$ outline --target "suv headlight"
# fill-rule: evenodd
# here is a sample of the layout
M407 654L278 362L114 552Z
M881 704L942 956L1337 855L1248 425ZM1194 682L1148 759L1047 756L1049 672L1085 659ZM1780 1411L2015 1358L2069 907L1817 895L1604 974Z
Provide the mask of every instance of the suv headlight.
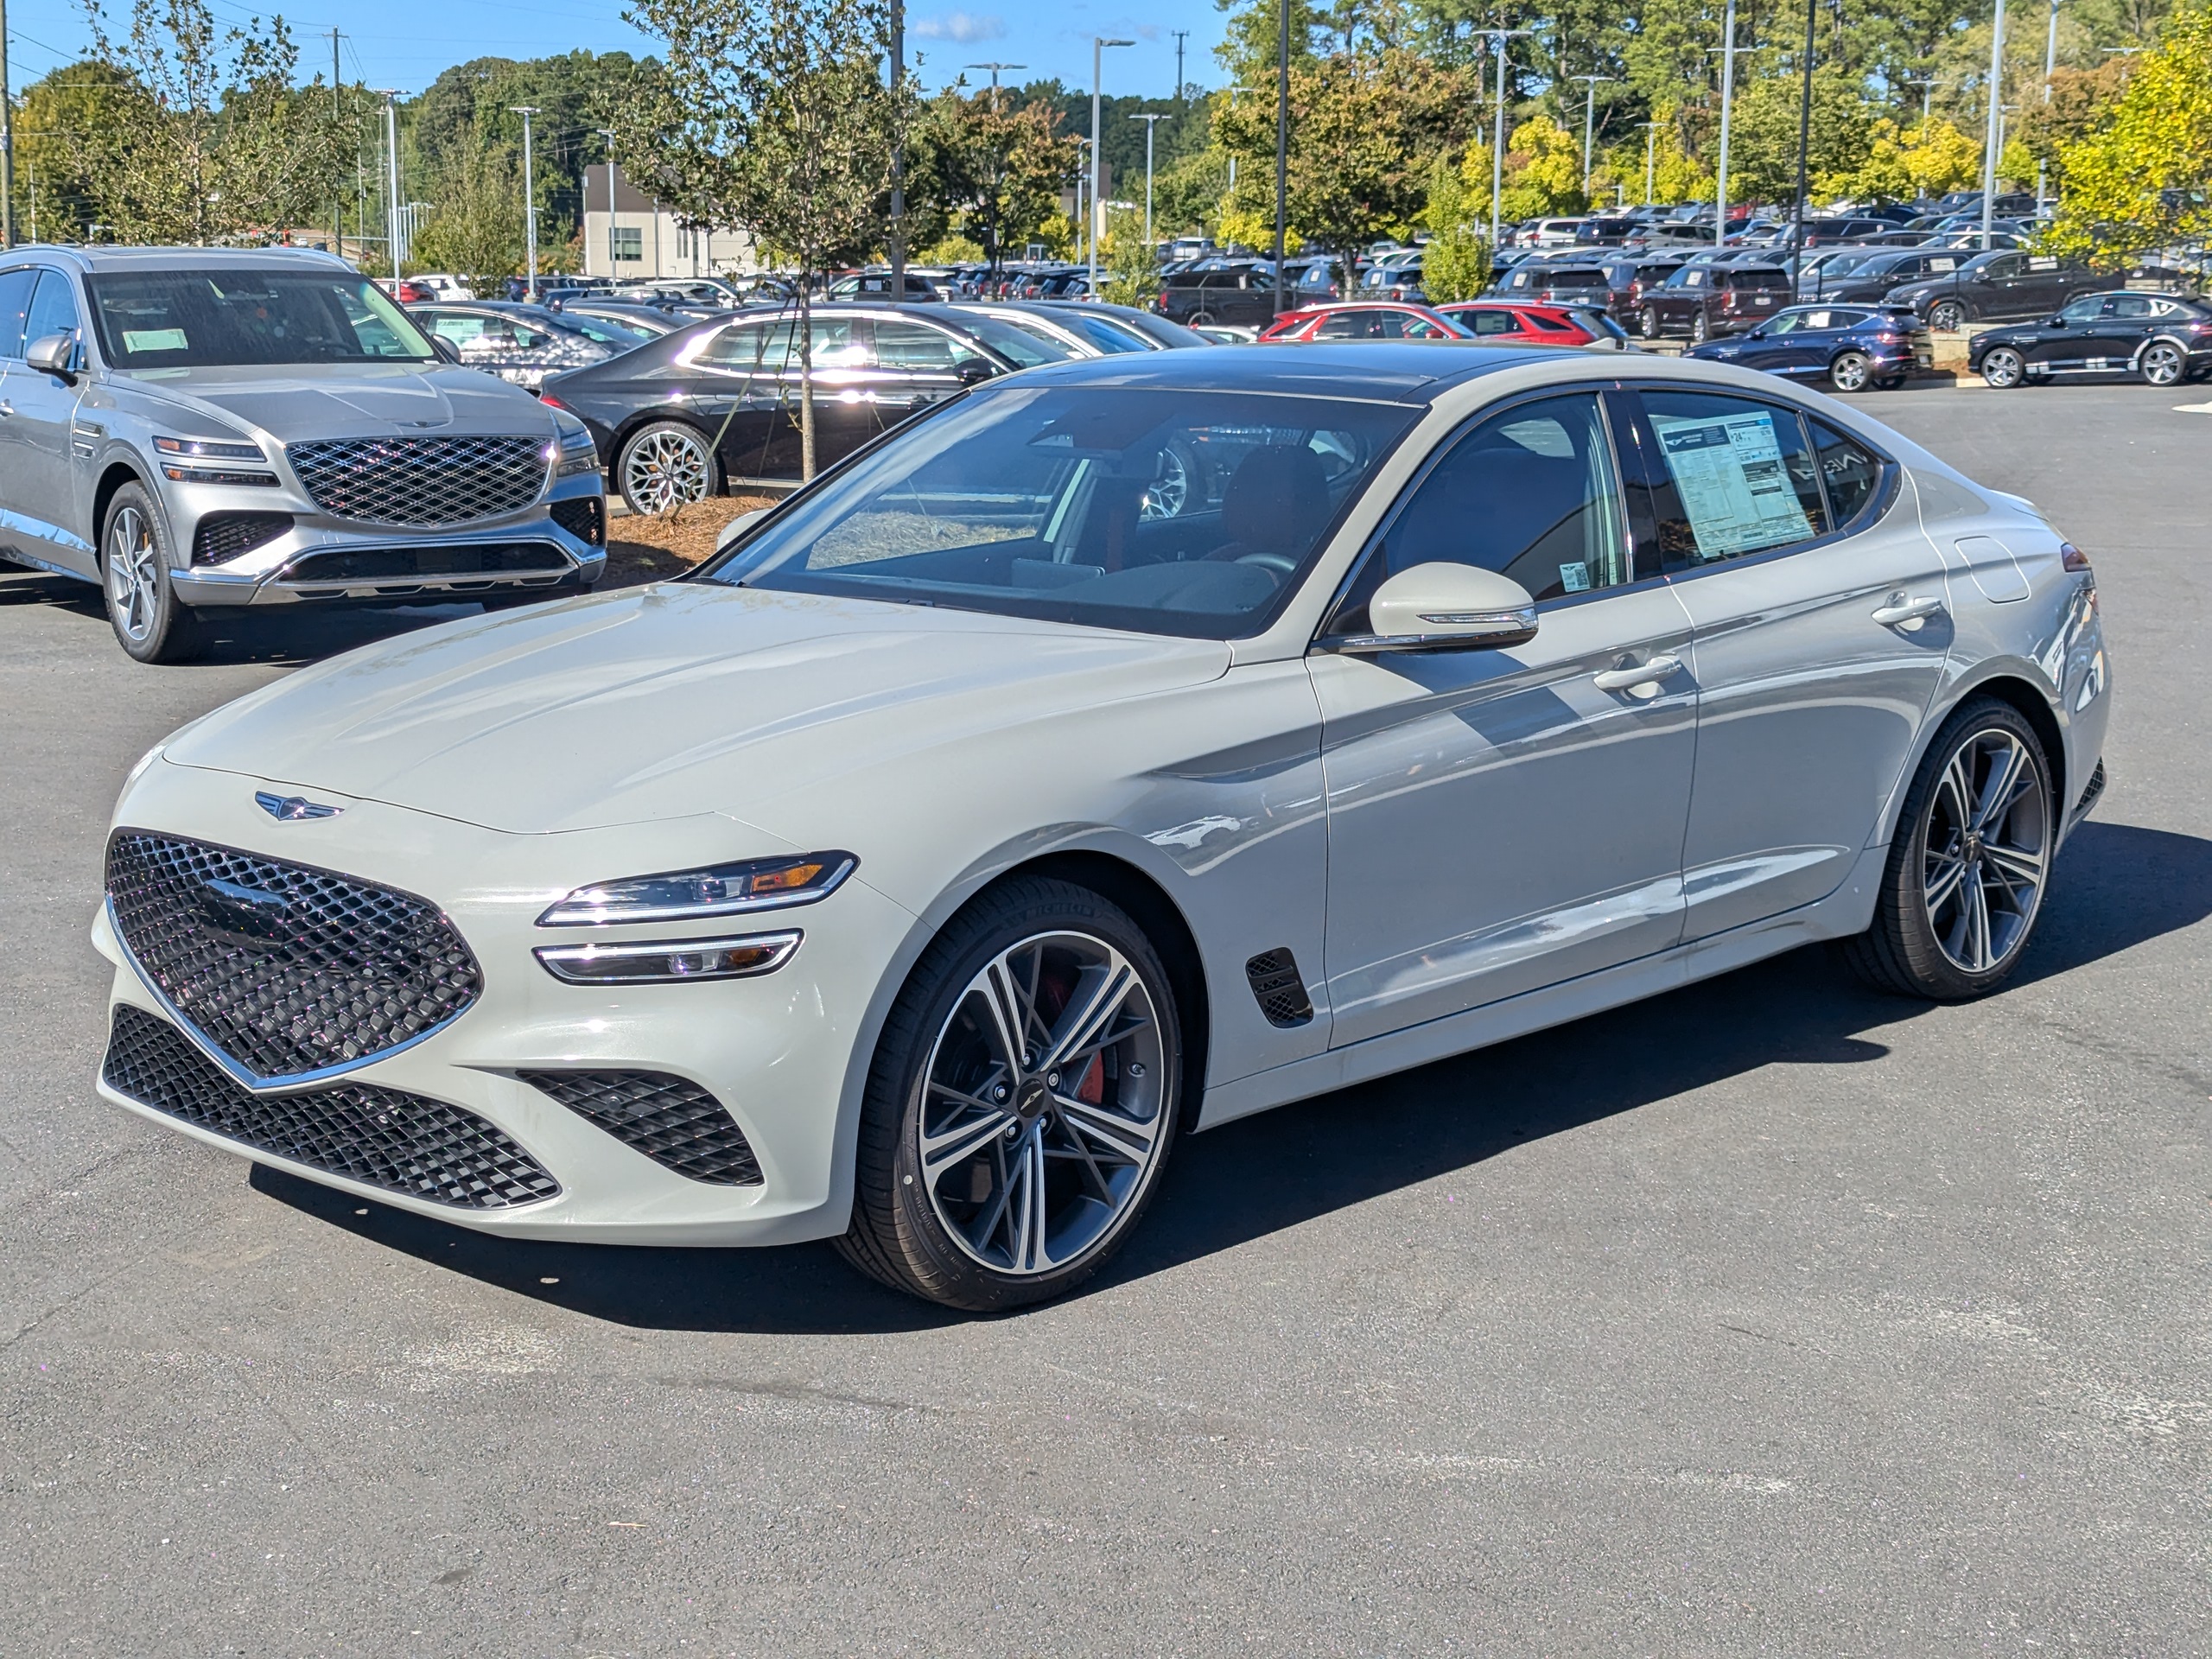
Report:
M258 446L247 442L156 436L152 440L162 474L172 481L274 487L279 481L272 473L239 470L219 464L224 462L265 463L266 459ZM214 461L214 466L194 464Z
M573 428L563 427L555 453L556 479L600 471L595 444L588 430L580 425Z
M856 857L844 851L824 851L792 858L749 861L598 883L574 891L538 917L537 925L547 927L633 924L697 919L814 903L833 893L858 865Z

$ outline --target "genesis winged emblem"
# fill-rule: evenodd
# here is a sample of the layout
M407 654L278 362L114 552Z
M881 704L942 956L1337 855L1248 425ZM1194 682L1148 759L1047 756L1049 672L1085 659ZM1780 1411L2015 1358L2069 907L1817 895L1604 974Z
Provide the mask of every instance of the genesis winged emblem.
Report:
M254 798L257 804L280 823L334 817L342 812L343 808L314 802L299 796L283 797L264 791L256 793Z

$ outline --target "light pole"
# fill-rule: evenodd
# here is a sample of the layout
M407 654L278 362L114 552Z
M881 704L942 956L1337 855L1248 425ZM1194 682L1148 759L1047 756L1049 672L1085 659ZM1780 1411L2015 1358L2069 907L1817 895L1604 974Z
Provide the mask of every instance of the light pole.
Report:
M1587 73L1568 78L1587 83L1585 130L1583 151L1582 188L1586 201L1588 196L1592 168L1594 117L1594 92L1596 84L1612 81L1618 78Z
M1289 124L1289 90L1288 77L1290 35L1289 11L1292 0L1275 0L1279 9L1279 60L1278 63L1274 214L1273 246L1274 312L1278 316L1287 308L1284 271L1287 226L1287 161Z
M386 243L391 277L396 286L401 275L399 183L397 168L396 105L397 90L387 90L381 92L385 100L387 149L387 187Z
M2055 73L2056 35L2059 6L2059 0L2050 0L2048 22L2045 67L2042 101L2048 105L2052 94L2051 80Z
M904 303L906 298L905 288L906 251L905 236L904 147L905 128L902 97L904 73L904 0L890 0L890 82L894 110L900 112L894 130L890 167L889 238L890 269L889 291L893 303Z
M15 244L15 211L13 195L13 152L12 106L8 63L5 0L0 0L0 247L12 247Z
M1935 78L1906 80L1903 84L1909 86L1917 86L1923 90L1923 104L1922 126L1925 128L1930 118L1930 98L1933 86L1942 83Z
M1090 192L1090 254L1086 298L1096 298L1098 242L1104 219L1102 192L1103 147L1101 130L1101 101L1103 48L1134 46L1133 41L1094 36L1094 71L1091 115Z
M1646 189L1643 201L1645 206L1652 205L1654 195L1656 150L1656 131L1660 123L1652 119L1636 124L1647 132Z
M538 111L537 106L510 106L510 111L522 116L524 122L524 182L525 202L526 257L525 298L534 304L537 297L537 214L534 197L532 118Z
M992 107L995 115L1000 112L1000 72L1027 68L1027 65L999 61L969 63L963 67L988 71L991 75Z
M1724 43L1721 52L1724 63L1716 191L1715 248L1725 246L1727 211L1727 194L1735 43L1734 38L1735 0L1729 0L1726 9Z
M1805 42L1801 70L1801 102L1796 167L1791 220L1791 247L1790 267L1793 299L1801 297L1803 242L1803 218L1806 201L1809 133L1809 116L1817 0L1807 0Z
M1129 119L1147 123L1145 237L1147 250L1152 248L1154 242L1153 216L1154 137L1156 122L1168 117L1161 113L1132 115Z
M1477 32L1488 36L1497 58L1497 105L1494 124L1493 161L1493 187L1491 219L1490 257L1495 262L1501 232L1502 173L1505 132L1506 77L1508 41L1512 37L1533 35L1535 30L1494 29Z
M607 160L607 247L609 264L608 275L611 279L617 276L617 239L615 234L617 163L614 145L615 134L613 130L598 129L597 133L605 140ZM659 276L657 259L655 275Z
M1992 48L1980 220L1980 249L1986 251L1990 248L2002 120L2002 60L2005 26L2005 0L1994 0Z

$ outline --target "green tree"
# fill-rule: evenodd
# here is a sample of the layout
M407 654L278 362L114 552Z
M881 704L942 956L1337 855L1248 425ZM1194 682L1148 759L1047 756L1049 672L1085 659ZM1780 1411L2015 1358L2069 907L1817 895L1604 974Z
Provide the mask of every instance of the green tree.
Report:
M1079 168L1080 148L1072 136L1058 131L1059 112L1041 99L1012 109L988 91L970 95L955 86L921 107L908 148L906 185L911 236L918 241L931 241L956 233L974 243L992 264L1035 238L1058 211L1060 191Z
M2212 233L2212 3L2196 0L2170 17L2158 48L2140 58L2107 125L2060 152L2067 188L2045 245L2056 251L2107 264L2173 242L2200 242Z
M1758 75L1735 102L1732 115L1729 188L1731 200L1746 202L1788 202L1796 194L1802 82L1796 75ZM1808 188L1816 199L1836 194L1864 163L1868 155L1872 113L1860 86L1834 65L1822 65L1813 73L1811 122L1808 137Z
M1871 123L1864 160L1853 171L1828 176L1834 191L1864 203L1917 200L1967 187L1979 179L1981 168L1981 143L1940 116L1904 127L1889 117L1878 117Z
M1522 122L1511 133L1507 146L1499 209L1501 219L1507 224L1541 216L1582 212L1586 204L1582 187L1580 141L1548 117L1540 114Z
M1433 235L1423 257L1422 289L1432 303L1446 303L1477 297L1489 283L1491 265L1491 252L1482 226L1488 192L1488 151L1475 144L1459 164L1444 154L1437 156L1431 171L1424 220ZM1469 171L1478 162L1484 186L1479 194L1468 186Z
M499 279L522 272L528 254L518 155L505 147L471 143L456 148L454 164L442 183L433 213L416 234L411 257L415 264L463 275L480 291L492 289Z
M21 196L16 209L22 232L47 241L91 239L91 226L99 220L98 194L85 165L89 137L114 130L124 104L133 101L134 84L127 72L112 64L89 58L55 70L24 88L14 119L15 185Z
M1101 245L1102 296L1110 302L1129 306L1141 306L1158 294L1161 275L1154 245L1145 234L1144 215L1141 208L1109 207Z

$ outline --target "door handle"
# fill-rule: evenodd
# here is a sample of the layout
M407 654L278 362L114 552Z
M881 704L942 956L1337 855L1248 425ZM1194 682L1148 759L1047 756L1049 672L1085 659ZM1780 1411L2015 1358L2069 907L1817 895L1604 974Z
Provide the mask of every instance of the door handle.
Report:
M0 399L0 416L12 416L16 412L10 403L3 399Z
M1906 597L1904 594L1892 594L1890 602L1872 613L1872 620L1883 626L1897 627L1906 632L1916 632L1928 618L1945 611L1944 601L1939 596Z
M1595 687L1605 691L1625 690L1633 696L1647 698L1656 695L1660 683L1680 671L1681 665L1679 658L1670 654L1655 656L1643 664L1601 671L1592 676Z

